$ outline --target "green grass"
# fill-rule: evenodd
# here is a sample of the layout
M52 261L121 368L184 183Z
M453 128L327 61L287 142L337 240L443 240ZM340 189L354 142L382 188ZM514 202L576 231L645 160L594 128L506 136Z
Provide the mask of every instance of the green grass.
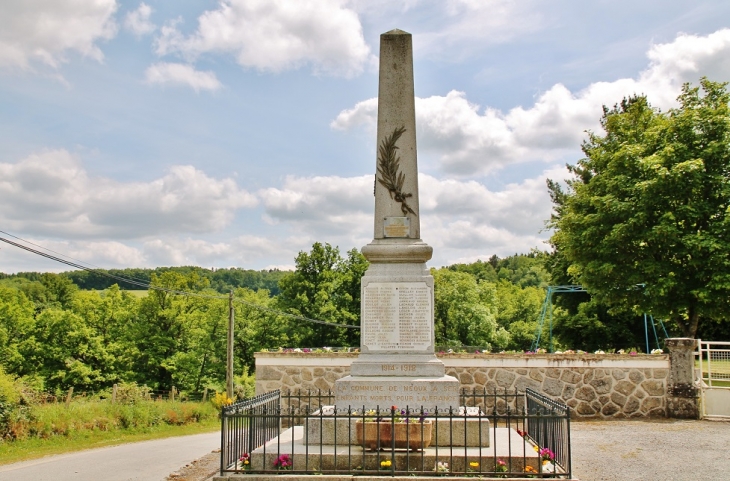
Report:
M137 298L142 298L147 296L148 294L148 290L127 290L125 291Z
M127 443L210 432L220 430L220 421L216 419L210 419L197 423L179 426L169 425L162 425L149 428L140 428L135 430L93 431L80 431L64 436L59 435L44 439L38 438L31 438L9 442L0 442L0 465L39 458L45 456L78 451L88 449Z
M712 360L710 365L713 377L712 384L713 387L730 387L730 360L723 359L721 360ZM708 365L706 360L704 360L702 365L703 369L702 377L705 382L708 383ZM699 370L699 360L695 359L695 368Z
M0 436L0 464L4 464L48 455L129 442L214 431L219 428L218 411L211 402L181 402L141 400L112 404L109 400L79 399L72 402L67 409L64 403L38 404L18 408L13 411L4 426L5 441Z

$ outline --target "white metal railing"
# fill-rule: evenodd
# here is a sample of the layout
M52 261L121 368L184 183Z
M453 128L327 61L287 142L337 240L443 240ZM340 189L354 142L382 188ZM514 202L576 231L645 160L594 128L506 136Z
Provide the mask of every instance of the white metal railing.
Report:
M698 379L701 389L702 417L713 417L730 418L730 342L704 341L698 339L696 356L698 360Z
M700 375L703 382L709 387L726 387L730 389L730 342L704 341L698 339L698 346L699 350L698 354L699 360Z

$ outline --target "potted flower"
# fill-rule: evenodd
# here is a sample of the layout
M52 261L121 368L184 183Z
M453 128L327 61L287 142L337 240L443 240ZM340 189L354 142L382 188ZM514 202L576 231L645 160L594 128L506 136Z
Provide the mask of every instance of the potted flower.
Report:
M432 420L425 420L425 413L413 413L408 410L401 410L393 405L390 410L390 416L382 416L372 410L365 413L366 417L356 422L356 436L359 442L364 448L372 450L393 448L414 450L418 450L428 447L431 441L432 427Z

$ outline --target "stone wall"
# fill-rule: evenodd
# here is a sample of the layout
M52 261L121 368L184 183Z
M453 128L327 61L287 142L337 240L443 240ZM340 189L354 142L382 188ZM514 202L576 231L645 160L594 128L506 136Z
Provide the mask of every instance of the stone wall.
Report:
M544 393L553 398L563 400L580 417L624 418L631 417L664 417L671 414L670 371L669 355L630 355L552 354L539 355L479 354L444 354L439 356L446 366L446 372L460 380L462 389L516 389L521 391L528 387ZM349 374L351 361L356 357L357 353L256 353L256 393L260 394L274 389L291 390L334 390L334 381Z

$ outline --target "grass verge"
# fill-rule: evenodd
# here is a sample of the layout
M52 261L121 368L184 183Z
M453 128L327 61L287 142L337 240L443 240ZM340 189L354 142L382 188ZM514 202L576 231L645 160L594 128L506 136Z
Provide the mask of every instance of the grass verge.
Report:
M127 443L210 432L220 430L220 421L216 419L207 419L199 422L179 426L173 425L163 425L125 430L86 430L70 433L64 436L53 436L45 439L35 438L22 439L10 442L0 442L0 465L40 458L41 457Z

